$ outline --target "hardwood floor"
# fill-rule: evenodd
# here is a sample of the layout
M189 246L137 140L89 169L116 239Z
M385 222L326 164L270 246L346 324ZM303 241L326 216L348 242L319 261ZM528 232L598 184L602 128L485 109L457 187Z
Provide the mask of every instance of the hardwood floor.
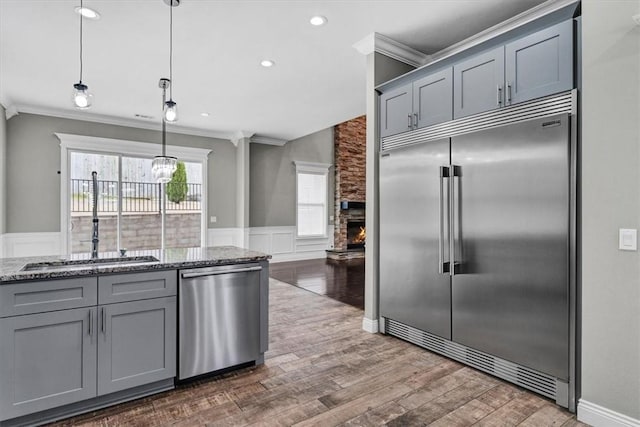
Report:
M245 369L214 378L180 386L175 390L59 422L58 426L323 426L373 426L377 425L404 426L432 425L437 426L585 426L570 413L546 399L390 336L366 333L361 328L362 310L272 279L270 285L270 347L265 365Z
M354 259L346 261L338 261L326 259L313 259L311 260L284 262L270 265L270 276L276 279L340 301L364 310L364 269L365 259Z

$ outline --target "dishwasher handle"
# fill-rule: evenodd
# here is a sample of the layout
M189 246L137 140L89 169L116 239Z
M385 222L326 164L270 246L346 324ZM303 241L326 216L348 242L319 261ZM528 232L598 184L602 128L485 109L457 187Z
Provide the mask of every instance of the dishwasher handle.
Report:
M261 266L257 266L255 267L241 268L228 270L206 271L202 272L186 273L182 273L182 279L201 277L218 275L235 273L250 272L263 270Z

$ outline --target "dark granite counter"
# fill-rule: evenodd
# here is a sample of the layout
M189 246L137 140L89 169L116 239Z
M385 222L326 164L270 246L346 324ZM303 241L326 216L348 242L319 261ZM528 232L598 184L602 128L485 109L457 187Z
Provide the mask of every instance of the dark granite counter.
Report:
M135 272L157 270L192 268L266 260L271 259L270 255L233 246L221 246L217 247L173 248L162 250L129 251L125 257L121 257L115 252L108 252L100 253L98 262L89 264L84 263L91 259L89 253L77 254L66 256L50 256L11 258L0 259L0 284L28 280L43 280L61 278L91 276L101 274ZM23 271L28 264L37 264L34 269Z

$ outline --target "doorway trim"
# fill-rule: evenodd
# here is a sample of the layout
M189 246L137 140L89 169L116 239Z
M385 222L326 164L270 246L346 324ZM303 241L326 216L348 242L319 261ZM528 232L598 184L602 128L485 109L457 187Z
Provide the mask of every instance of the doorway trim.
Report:
M60 244L64 253L70 253L69 238L70 219L69 210L70 195L68 187L70 155L71 151L88 151L98 153L146 157L152 157L160 154L160 144L155 143L135 141L61 133L53 133L60 141L61 154L60 161L60 192L61 196L60 217ZM202 194L203 198L201 218L201 246L207 247L208 192L208 156L213 150L200 148L166 145L167 155L176 157L180 160L202 163Z

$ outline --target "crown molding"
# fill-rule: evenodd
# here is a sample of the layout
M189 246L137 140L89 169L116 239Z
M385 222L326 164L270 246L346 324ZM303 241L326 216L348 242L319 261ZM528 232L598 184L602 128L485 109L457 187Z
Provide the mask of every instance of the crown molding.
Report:
M88 122L98 123L142 129L160 131L160 122L144 122L133 119L121 118L105 115L83 112L60 110L51 108L27 105L12 105L7 110L14 109L18 113L34 114ZM204 137L228 140L232 139L234 135L228 132L212 131L168 124L167 131L172 133Z
M15 105L9 105L5 107L5 119L8 120L13 117L18 115L19 113Z
M547 1L476 34L446 48L432 54L429 64L436 62L454 55L472 47L494 38L563 8L579 2L579 0L547 0Z
M431 56L405 45L379 33L372 33L356 43L352 45L360 54L367 55L374 52L383 54L391 58L418 68L431 60Z
M237 147L241 139L251 139L254 134L254 133L246 131L243 131L239 130L241 131L236 131L230 139L233 144Z
M257 135L255 135L251 137L251 143L256 143L270 145L279 146L283 146L289 141L282 139L274 138L263 136Z

